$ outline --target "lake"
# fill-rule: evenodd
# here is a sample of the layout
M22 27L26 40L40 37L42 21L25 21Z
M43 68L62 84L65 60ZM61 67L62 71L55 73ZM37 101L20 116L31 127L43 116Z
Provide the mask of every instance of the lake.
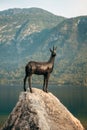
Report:
M53 85L49 85L49 91L53 93L54 95L58 97L58 98L68 109L72 114L80 120L85 127L86 129L87 127L87 87L77 86L68 86L70 85L63 86ZM20 92L24 90L23 89L22 86L18 85L20 86L15 85L17 86L0 86L0 125L2 125L4 121L12 110L17 102L19 97ZM33 87L36 87L34 83ZM41 88L42 90L42 87L38 87L36 88Z

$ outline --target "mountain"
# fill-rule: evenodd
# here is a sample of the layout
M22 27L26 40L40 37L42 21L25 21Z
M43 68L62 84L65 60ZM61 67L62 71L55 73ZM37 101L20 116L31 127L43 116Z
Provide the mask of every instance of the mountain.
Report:
M12 43L12 40L16 40L14 41L25 39L26 36L35 32L39 32L43 29L47 28L51 28L58 24L59 23L64 19L63 17L59 17L52 14L44 10L37 8L32 8L28 9L10 9L5 11L1 11L0 14L0 30L1 30L0 32L2 36L1 41L2 42L7 42L9 45L11 41Z
M63 83L70 84L74 84L74 83L79 85L83 85L83 84L87 86L87 25L87 16L83 16L85 17L81 17L73 18L65 20L53 29L49 37L49 39L53 39L49 41L51 45L52 43L56 46L58 46L58 59L57 66L58 70L56 72L61 83L61 80L65 82Z
M6 122L2 128L0 129L3 130L27 130L25 129L30 130L84 130L83 126L82 125L79 120L74 117L60 101L51 93L46 93L41 90L33 88L33 93L27 92L23 92L21 93L18 101L16 105L11 113L8 118Z
M11 51L11 49L14 53L16 51L20 51L20 44L21 42L21 46L29 46L29 42L32 42L33 36L30 35L37 32L38 33L39 33L44 29L49 29L53 27L59 23L64 19L63 17L59 17L52 14L44 10L35 8L31 8L29 9L11 9L4 11L0 12L0 44L1 49L0 51L2 56L1 57L3 58L8 55ZM3 48L6 53L7 51L7 54L3 53ZM6 57L5 61L7 58L9 61L9 57ZM15 54L14 56L16 57L19 56ZM22 43L25 42L24 44ZM26 44L28 45L23 45ZM17 52L19 53L21 52ZM4 55L6 56L3 56ZM13 60L13 57L12 58Z
M37 8L32 8L28 9L11 9L3 11L0 12L0 80L1 84L4 84L12 82L15 83L19 83L23 81L25 71L24 67L28 61L32 60L41 61L46 61L49 59L50 55L49 48L51 48L54 46L52 45L57 46L57 54L53 74L52 72L50 82L53 82L59 84L60 84L82 85L87 86L87 46L87 16L82 16L68 19L60 16L57 16L51 13L41 9ZM39 77L35 76L33 82L38 83L42 81L41 77Z

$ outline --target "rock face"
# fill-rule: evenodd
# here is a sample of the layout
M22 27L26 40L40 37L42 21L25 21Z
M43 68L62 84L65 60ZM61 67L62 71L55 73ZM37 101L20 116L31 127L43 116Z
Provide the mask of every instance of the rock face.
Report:
M1 130L84 130L84 129L79 120L76 119L65 107L52 93L46 93L41 90L34 88L33 89L33 93L27 92L22 92L20 95L19 100L12 112L9 116L8 119Z

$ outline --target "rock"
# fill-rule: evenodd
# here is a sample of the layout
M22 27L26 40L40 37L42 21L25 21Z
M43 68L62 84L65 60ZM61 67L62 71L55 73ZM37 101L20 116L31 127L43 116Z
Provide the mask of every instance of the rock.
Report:
M51 93L46 93L41 90L34 88L33 89L33 93L27 92L21 92L19 99L19 100L16 105L12 112L9 116L6 122L1 130L84 130L84 129L79 120L74 117L60 101Z

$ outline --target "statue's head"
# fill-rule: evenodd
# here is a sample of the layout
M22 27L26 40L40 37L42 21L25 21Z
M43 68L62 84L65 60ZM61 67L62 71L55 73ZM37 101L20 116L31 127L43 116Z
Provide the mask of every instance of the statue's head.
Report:
M58 48L53 46L53 49L50 49L51 54L53 57L56 56L56 49Z

